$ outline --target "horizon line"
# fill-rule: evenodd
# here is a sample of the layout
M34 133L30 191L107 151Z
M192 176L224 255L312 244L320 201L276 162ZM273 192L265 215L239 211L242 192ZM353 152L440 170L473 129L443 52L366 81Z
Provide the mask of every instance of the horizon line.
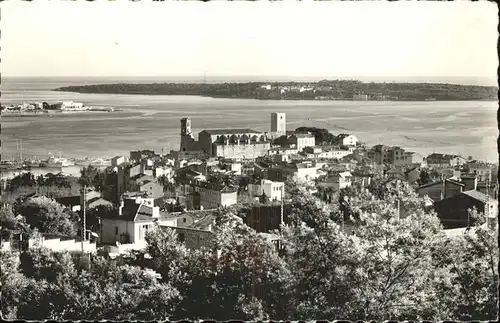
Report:
M179 75L83 75L74 76L72 75L33 75L29 76L25 75L4 75L0 74L0 78L8 79L9 78L31 78L35 79L46 78L99 78L103 79L110 78L160 79L164 78L174 80L177 78L182 79L186 78L204 80L229 79L243 79L247 78L252 80L252 82L303 82L305 81L316 82L324 80L332 81L337 80L351 80L365 82L381 82L385 83L396 82L402 82L403 78L405 83L438 83L459 84L453 82L462 81L462 82L475 80L484 85L481 86L494 86L498 87L498 79L486 76L297 76L275 75ZM242 80L239 82L251 82ZM468 84L471 85L478 85L476 84Z

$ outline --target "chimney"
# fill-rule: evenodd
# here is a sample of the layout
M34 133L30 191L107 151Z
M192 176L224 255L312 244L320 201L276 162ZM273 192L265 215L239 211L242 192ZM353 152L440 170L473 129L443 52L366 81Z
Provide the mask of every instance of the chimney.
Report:
M153 211L152 213L152 217L155 218L159 218L160 214L160 209L157 205L156 207L153 207L152 211Z
M124 200L122 199L120 200L119 211L119 216L120 216L124 213L122 212L124 205Z
M441 196L440 200L444 200L442 199L446 198L446 185L445 181L446 181L443 176L442 174L441 177L442 186L441 191Z
M463 184L465 184L464 191L475 190L477 189L477 179L476 175L466 175L468 176L463 176L462 179Z

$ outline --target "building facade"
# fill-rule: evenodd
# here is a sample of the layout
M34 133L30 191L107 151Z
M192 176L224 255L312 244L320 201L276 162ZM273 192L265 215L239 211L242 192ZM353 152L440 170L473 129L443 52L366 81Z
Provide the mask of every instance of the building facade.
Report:
M475 162L467 163L467 167L470 173L476 174L477 178L478 176L478 181L483 182L492 181L491 170L491 166L487 165L487 164Z
M111 166L119 166L124 163L126 162L126 158L123 156L116 156L111 159Z
M340 134L336 137L336 141L338 145L349 146L356 146L358 141L357 137L351 134Z
M288 144L290 148L294 148L298 150L300 152L306 147L314 147L316 144L314 135L307 133L295 133L288 138Z
M260 196L264 194L272 201L281 200L282 196L284 193L284 182L271 181L263 178L259 184L248 184L248 190L251 197Z
M327 176L323 180L318 183L318 185L326 188L330 188L334 191L338 191L347 187L353 186L352 185L353 177L351 173L347 171L343 172L341 172Z
M275 113L271 113L271 133L274 135L285 135L286 133L286 115L287 114L283 113L273 112Z
M460 156L456 155L452 155L436 153L434 153L427 156L426 161L428 166L437 168L440 167L447 167L462 166L466 163L466 159Z
M223 207L227 207L237 203L237 190L232 188L202 181L192 181L187 184L181 185L183 188L183 195L186 195L186 207L191 210L206 209L213 209Z
M447 180L438 181L421 186L416 189L416 191L421 197L427 196L433 200L434 202L460 194L464 191L465 184L449 179L445 179Z
M147 231L152 228L153 224L160 215L159 208L151 205L140 199L125 199L120 206L117 213L108 214L101 219L101 232L100 236L102 244L116 244L116 243L132 245L134 249L139 249L145 246L146 243L145 238Z
M376 164L386 164L394 166L400 166L416 164L420 164L424 162L423 156L417 153L413 152L407 152L402 148L397 146L391 147L383 145L377 145L373 146L368 155Z
M498 201L478 191L467 191L462 193L435 203L435 209L445 229L457 228L471 226L476 224L474 219L469 216L469 211L475 208L477 212L486 215L487 218L496 218L498 213Z
M188 117L181 119L181 140L180 147L181 153L200 153L210 157L238 158L253 159L257 157L266 155L270 147L270 140L266 134L250 129L226 129L204 130L199 133L197 142L194 138L191 129L191 121Z
M253 159L266 155L270 147L270 141L265 134L251 129L218 129L216 130L205 130L199 133L199 147L205 152L214 157L234 158Z

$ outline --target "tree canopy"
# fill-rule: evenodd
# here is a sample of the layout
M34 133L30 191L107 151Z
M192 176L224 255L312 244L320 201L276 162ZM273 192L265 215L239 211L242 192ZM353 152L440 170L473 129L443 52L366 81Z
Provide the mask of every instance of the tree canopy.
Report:
M77 234L78 224L78 215L64 207L52 199L45 197L36 197L32 198L29 198L17 207L17 212L25 218L27 223L33 228L37 228L41 233L56 234L69 236L73 236Z
M340 99L352 99L353 95L359 93L364 93L371 97L375 98L382 95L391 100L425 100L431 98L437 100L496 100L498 88L491 86L480 86L449 84L421 83L377 83L373 82L365 83L354 80L324 80L320 82L271 82L271 90L264 89L261 82L235 83L179 83L127 84L123 83L114 84L78 85L57 88L56 91L87 93L132 94L163 95L187 95L204 96L218 98L246 98L266 100L312 100L318 97L330 97ZM280 91L286 87L292 87L295 89ZM308 90L300 90L301 87L308 87Z
M436 215L425 208L422 200L405 181L374 181L369 188L354 186L334 195L331 204L312 193L315 188L299 181L286 181L286 200L293 222L272 234L261 234L244 224L236 207L217 210L211 238L201 249L189 249L178 237L175 229L156 227L146 233L147 248L133 257L120 257L115 260L92 256L90 269L81 269L76 258L68 253L54 253L40 247L23 252L19 258L8 252L1 251L2 313L6 318L37 319L183 320L211 319L218 320L304 320L308 319L385 320L495 320L498 310L498 247L496 233L481 226L457 236L446 236ZM353 217L349 231L339 219L343 217L342 200ZM53 213L60 213L54 205ZM473 217L484 217L476 212Z

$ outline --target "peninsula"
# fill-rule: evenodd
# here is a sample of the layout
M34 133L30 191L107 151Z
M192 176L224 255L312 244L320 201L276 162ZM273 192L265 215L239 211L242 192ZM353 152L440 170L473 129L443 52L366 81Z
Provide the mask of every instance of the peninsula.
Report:
M366 101L370 100L387 101L462 101L493 100L497 99L498 88L493 86L481 86L431 83L365 83L354 80L325 80L317 82L277 82L217 83L213 84L201 83L169 83L131 84L123 83L59 87L53 91L86 93L159 95L187 95L220 98L232 98L270 100L349 100Z
M53 113L61 112L63 113L82 112L109 112L118 111L122 110L111 107L101 107L87 106L82 103L70 101L65 101L52 104L45 102L32 102L28 103L24 102L21 104L12 104L7 106L1 105L0 110L1 113L7 115L13 115L17 116L22 115L32 115L49 114L51 117Z

